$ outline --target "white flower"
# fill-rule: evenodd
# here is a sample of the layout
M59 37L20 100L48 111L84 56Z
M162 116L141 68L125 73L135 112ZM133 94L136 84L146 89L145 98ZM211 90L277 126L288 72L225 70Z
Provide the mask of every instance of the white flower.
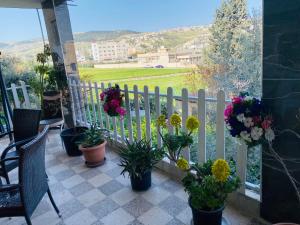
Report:
M250 135L247 131L242 131L240 134L241 138L246 141L251 142L252 141Z
M238 114L237 116L237 120L240 122L242 122L246 119L245 118L244 114Z
M246 101L252 101L253 98L251 96L247 96L243 99Z
M270 128L268 128L265 132L265 137L267 141L271 142L275 139L275 135L274 131Z
M263 129L258 127L253 127L251 130L251 135L252 139L257 141L257 140L261 139L260 138L263 134Z
M245 127L249 128L250 127L254 125L253 121L251 117L247 117L246 119L245 117L244 123Z

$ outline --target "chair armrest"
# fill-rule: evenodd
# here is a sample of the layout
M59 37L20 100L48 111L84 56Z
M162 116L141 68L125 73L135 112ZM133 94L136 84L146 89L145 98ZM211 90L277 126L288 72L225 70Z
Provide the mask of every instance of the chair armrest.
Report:
M36 136L29 138L16 142L15 142L11 144L3 150L2 154L1 155L1 160L5 159L6 156L9 151L15 147L21 145L25 144L34 139Z
M19 188L20 187L19 184L10 184L8 185L1 185L0 188L0 192L2 192L11 191Z
M5 136L13 133L13 131L10 131L0 134L0 138L4 137Z
M17 156L15 157L10 157L3 159L0 160L0 164L3 165L5 165L3 164L7 161L13 160L17 160L21 157Z

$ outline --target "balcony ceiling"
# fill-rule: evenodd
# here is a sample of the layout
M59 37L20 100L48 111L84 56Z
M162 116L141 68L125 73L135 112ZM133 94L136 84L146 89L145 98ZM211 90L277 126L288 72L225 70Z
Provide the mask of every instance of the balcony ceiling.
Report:
M41 8L41 0L0 0L0 8L33 8Z

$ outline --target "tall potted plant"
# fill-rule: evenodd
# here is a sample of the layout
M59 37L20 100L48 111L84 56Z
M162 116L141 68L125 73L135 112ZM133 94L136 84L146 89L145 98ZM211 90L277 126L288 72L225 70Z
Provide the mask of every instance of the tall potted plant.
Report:
M98 128L96 124L92 124L91 127L84 132L82 138L81 138L76 142L79 146L79 150L83 153L85 159L85 163L87 167L96 167L101 165L104 164L105 160L105 147L107 143L106 139L109 137L109 131L105 129L102 129Z
M225 202L227 195L237 189L239 182L238 178L234 177L230 177L230 169L228 163L222 159L217 160L214 162L208 161L202 165L198 164L192 165L184 158L182 153L183 149L188 147L193 144L193 133L200 127L200 122L196 117L192 116L188 117L185 124L183 124L180 115L175 113L167 120L164 115L159 116L157 120L157 124L166 149L168 158L176 163L177 167L187 173L182 182L189 197L189 206L191 207L193 216L193 225L221 225L222 221L222 213L225 206ZM173 127L176 132L173 134L165 131L168 125ZM187 129L181 129L183 125Z
M120 148L120 154L121 160L119 165L123 168L121 174L128 172L131 182L132 189L136 191L145 191L151 187L151 173L153 166L157 163L162 159L164 155L164 150L157 148L153 148L150 141L142 140L131 143L126 139L126 146Z

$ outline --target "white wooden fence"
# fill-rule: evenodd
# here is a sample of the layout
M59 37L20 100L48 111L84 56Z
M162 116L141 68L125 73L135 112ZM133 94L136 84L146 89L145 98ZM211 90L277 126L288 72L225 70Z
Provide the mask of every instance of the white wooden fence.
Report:
M138 90L138 86L134 86L133 90L129 90L127 85L120 87L125 97L126 118L122 119L113 117L113 118L108 117L103 111L99 95L104 89L111 86L111 84L106 85L103 83L100 84L88 82L81 82L77 80L69 80L69 85L73 102L72 106L77 125L87 125L91 123L98 123L100 127L111 130L113 140L120 143L124 143L125 138L132 142L135 138L141 140L143 131L146 139L151 140L152 135L155 134L158 147L162 147L162 141L159 136L158 128L152 129L151 124L151 120L155 120L161 113L161 101L165 99L168 117L175 111L174 106L176 101L181 101L181 109L176 109L182 116L182 125L184 130L187 116L191 114L189 104L192 102L198 109L194 112L201 122L197 135L197 139L198 162L204 162L207 160L206 129L206 111L207 103L213 103L217 104L216 111L216 135L215 139L216 153L216 158L225 158L225 128L223 112L227 102L223 91L219 91L216 99L206 97L204 90L199 90L197 96L189 96L188 90L184 88L180 96L174 96L172 87L167 88L167 94L161 94L160 87L155 87L155 93L149 92L148 86L144 86L142 90ZM239 150L236 157L237 161L237 173L242 182L241 193L245 193L246 185L246 177L247 151L246 146L239 146ZM190 160L190 150L185 148L184 155L186 159ZM144 117L141 116L140 99L143 98L143 113ZM152 109L152 116L151 113L150 97L154 104L155 110ZM169 132L173 132L172 127L169 127ZM144 121L144 126L142 130L142 118ZM131 115L133 112L135 115Z
M12 102L15 108L32 108L32 103L31 105L29 94L27 89L29 86L25 84L25 82L24 81L20 81L20 85L16 85L15 83L11 83L10 87L7 87L6 89L9 96L11 95L13 99L13 102Z

